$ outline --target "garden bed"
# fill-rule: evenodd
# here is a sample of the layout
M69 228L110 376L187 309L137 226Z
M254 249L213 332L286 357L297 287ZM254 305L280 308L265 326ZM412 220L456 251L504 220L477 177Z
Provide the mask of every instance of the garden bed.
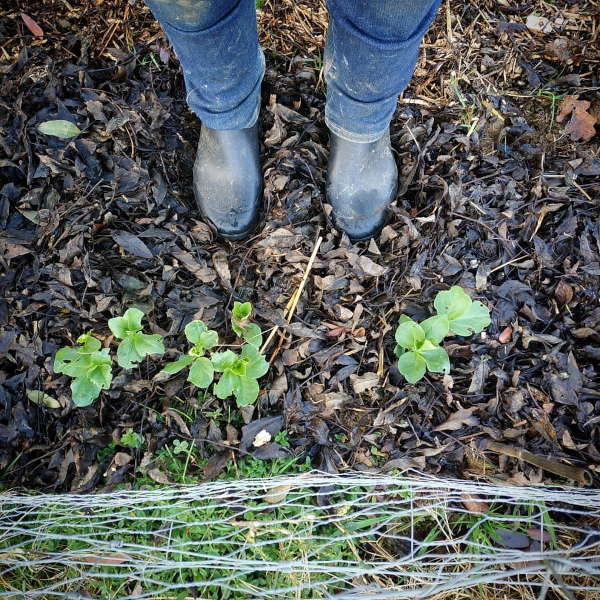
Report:
M187 108L179 66L149 11L139 3L38 1L22 7L44 31L35 38L14 8L0 8L0 262L0 466L5 485L47 491L111 490L146 477L158 483L199 481L233 473L249 453L262 460L285 459L333 473L349 470L386 471L408 468L466 479L483 476L521 485L567 480L501 447L521 448L552 463L598 473L600 309L599 305L598 136L574 141L559 118L565 95L590 102L588 124L598 116L598 15L593 3L536 3L525 8L512 2L450 3L426 37L422 58L392 124L392 139L401 172L401 191L392 220L375 241L353 245L327 224L323 193L327 152L321 55L327 17L318 2L265 2L260 14L261 40L268 56L261 117L265 182L265 219L253 237L240 243L221 242L197 216L191 191L191 171L200 124ZM279 328L266 353L271 364L255 406L244 409L192 388L181 375L167 378L157 373L184 345L183 327L196 317L232 341L229 316L235 300L252 302L264 333ZM132 305L144 310L150 331L166 336L165 360L147 359L133 372L115 371L114 387L87 409L71 404L68 378L52 371L54 353L90 329L114 348L106 322ZM411 386L396 371L393 332L402 313L419 320L429 315L435 293L459 284L492 310L492 323L485 333L468 339L455 337L445 343L454 367L449 376L431 375ZM37 133L39 122L63 118L76 121L84 133L72 142ZM306 282L290 324L283 312L306 274ZM255 449L251 437L266 427L273 441Z

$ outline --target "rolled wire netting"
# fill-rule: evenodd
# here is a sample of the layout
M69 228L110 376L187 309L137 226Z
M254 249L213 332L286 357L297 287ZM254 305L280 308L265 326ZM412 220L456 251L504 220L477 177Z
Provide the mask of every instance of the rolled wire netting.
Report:
M85 495L2 495L0 522L0 598L207 598L214 599L271 598L401 599L456 595L460 591L509 587L522 595L524 589L543 596L561 589L560 598L600 597L600 492L592 490L551 487L520 487L446 479L413 473L396 476L365 474L334 475L315 472L269 479L206 482L199 485Z

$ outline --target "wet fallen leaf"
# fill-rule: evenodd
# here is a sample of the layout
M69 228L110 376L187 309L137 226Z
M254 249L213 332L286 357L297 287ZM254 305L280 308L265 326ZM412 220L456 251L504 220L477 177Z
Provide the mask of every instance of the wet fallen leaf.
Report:
M559 113L556 118L557 122L561 122L570 114L571 118L565 127L565 132L575 141L589 141L596 133L595 127L596 117L589 113L590 102L583 100L579 100L577 95L567 95L561 102L559 106Z
M223 471L227 464L233 457L233 453L230 449L222 452L217 452L209 458L203 470L204 475L206 479L211 480L218 476Z
M530 541L529 537L523 534L502 528L498 528L494 530L500 543L500 544L508 548L516 549L525 548L529 546Z
M148 259L153 258L153 255L145 243L135 235L129 232L116 230L111 234L115 242L128 253L138 257Z

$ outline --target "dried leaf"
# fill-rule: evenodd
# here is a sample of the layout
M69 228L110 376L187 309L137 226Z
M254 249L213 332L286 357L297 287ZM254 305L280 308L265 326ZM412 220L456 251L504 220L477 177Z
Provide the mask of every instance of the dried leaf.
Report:
M544 33L550 33L552 30L552 26L549 20L545 17L532 14L527 17L526 22L526 27L533 31Z
M572 299L574 294L571 286L563 280L560 280L555 289L554 292L555 297L560 306L564 306L568 304Z
M153 468L148 471L148 476L154 481L161 484L168 485L173 485L169 479L167 475L158 468Z
M462 408L454 413L445 421L441 424L435 427L434 431L454 431L459 429L465 425L473 426L479 424L479 419L471 414L476 410L476 406L468 409L464 409Z
M464 506L468 510L472 513L479 513L483 514L489 512L489 505L487 502L483 501L476 496L468 493L462 493L461 496L461 501Z
M272 437L270 433L264 429L260 431L255 437L253 442L253 446L257 448L263 446L271 441Z
M33 35L37 37L43 37L44 33L41 27L37 24L35 20L25 13L21 12L20 15L22 19L26 26Z
M589 113L590 102L579 100L577 95L567 95L561 102L559 106L559 113L556 118L557 122L561 122L570 114L571 118L565 127L565 132L570 135L571 139L575 141L589 141L596 133L595 127L596 117Z
M284 485L277 486L270 489L268 491L263 498L265 502L272 504L276 504L282 502L286 497L289 492L293 486L284 484Z
M513 331L511 327L506 327L500 334L498 338L498 339L501 344L505 344L511 340Z
M219 250L213 254L212 258L215 269L225 288L229 290L231 289L231 275L228 263L227 255L224 250Z
M352 386L353 390L357 395L376 386L379 385L380 378L377 374L373 372L369 372L361 375L356 375L354 374L350 375L350 379Z

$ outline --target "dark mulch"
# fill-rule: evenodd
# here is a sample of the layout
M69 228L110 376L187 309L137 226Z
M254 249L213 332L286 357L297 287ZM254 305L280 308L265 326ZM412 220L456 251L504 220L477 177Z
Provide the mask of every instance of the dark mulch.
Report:
M246 422L281 414L294 452L307 455L324 470L413 468L461 477L488 475L520 483L545 481L554 476L528 463L483 448L490 439L560 462L597 471L600 467L599 306L600 245L598 136L574 142L556 117L564 93L592 102L588 114L599 116L598 3L452 2L452 13L443 10L426 40L423 56L392 124L393 143L402 172L401 191L391 223L375 241L353 245L326 223L323 191L327 150L320 59L326 12L315 2L267 2L261 15L262 39L268 58L262 115L266 221L253 238L241 243L220 242L196 214L191 191L191 168L200 125L186 107L179 67L149 12L140 3L34 0L21 6L43 29L44 37L34 38L14 7L0 7L0 466L5 483L41 489L85 491L131 479L135 465L150 468L157 449L174 439L193 439L207 457L236 438L243 423L233 407L231 424L208 415L224 404L210 395L199 398L183 378L156 378L163 362L149 359L134 373L116 372L115 386L90 408L76 409L70 402L67 378L52 373L53 354L91 328L110 343L106 321L134 303L148 312L149 329L165 335L170 357L182 346L184 324L197 317L232 338L227 319L234 300L252 300L263 330L283 324L283 310L299 284L318 237L324 237L292 323L276 336L267 353L274 362L254 411L243 413ZM425 317L437 291L459 283L492 308L493 323L485 335L447 342L454 368L451 377L432 375L416 385L406 385L393 366L393 330L401 313ZM146 452L105 477L111 458L103 449L130 427L144 435ZM71 143L37 133L37 123L57 117L75 121L85 133ZM42 390L61 404L58 409L29 401L27 390ZM276 456L282 450L270 445L261 455ZM545 17L550 24L528 21L533 14Z

